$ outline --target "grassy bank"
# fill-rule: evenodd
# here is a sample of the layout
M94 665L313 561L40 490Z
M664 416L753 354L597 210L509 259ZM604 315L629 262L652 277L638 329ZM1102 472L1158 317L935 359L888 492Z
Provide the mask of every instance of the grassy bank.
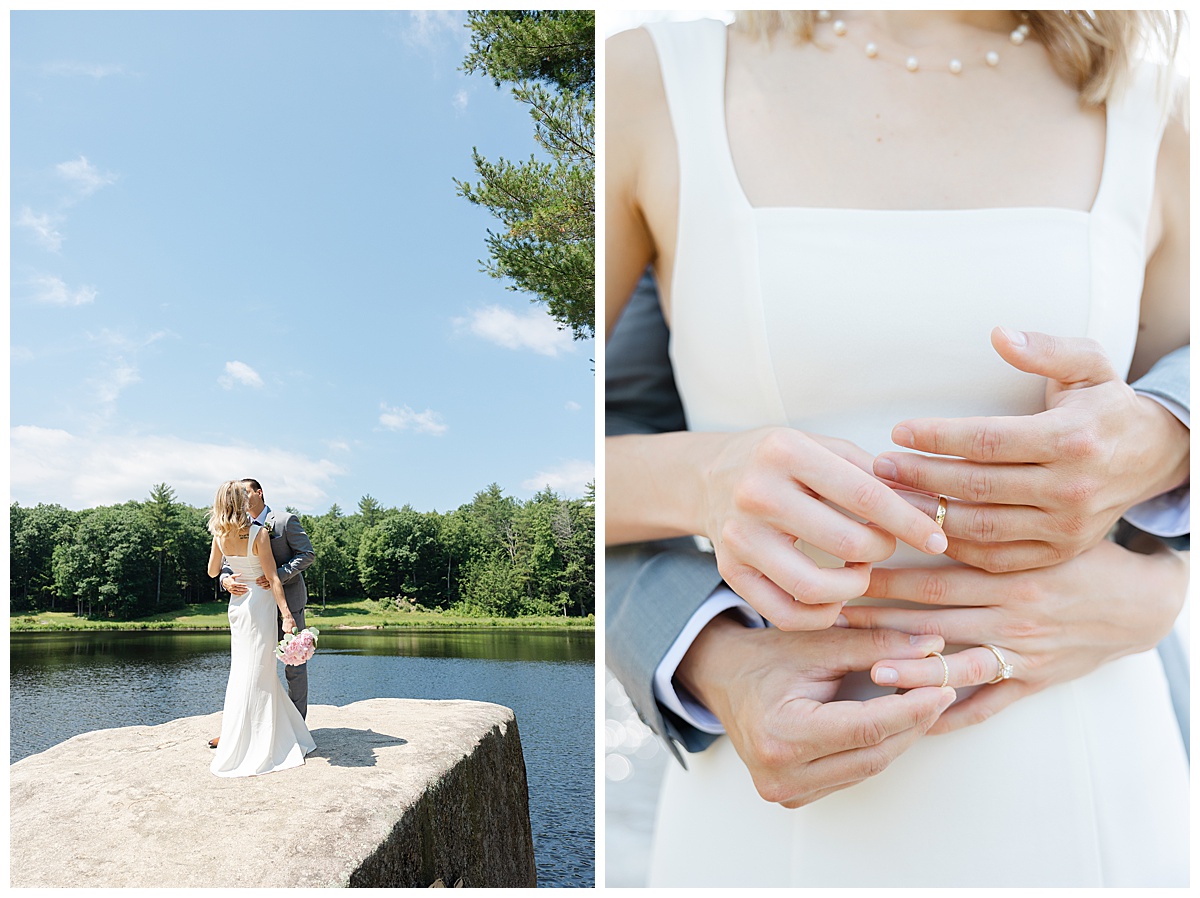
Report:
M472 617L443 612L381 610L377 601L365 600L330 603L323 610L318 602L306 607L306 625L326 629L385 629L420 628L447 629L501 627L539 628L573 628L594 629L594 618L534 617L510 618ZM223 601L187 605L167 612L129 621L118 622L80 618L69 612L15 612L10 614L10 631L107 630L183 630L228 629L227 606Z

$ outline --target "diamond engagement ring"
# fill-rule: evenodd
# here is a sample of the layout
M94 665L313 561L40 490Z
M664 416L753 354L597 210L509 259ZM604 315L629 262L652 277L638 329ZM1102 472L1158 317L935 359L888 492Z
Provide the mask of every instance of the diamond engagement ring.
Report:
M942 665L944 674L942 683L940 684L942 688L948 684L949 672L947 661L941 653L937 652L932 652L925 657L932 657L936 656L940 661Z
M1009 679L1013 673L1013 666L1007 662L1003 654L996 646L989 644L983 644L982 647L989 649L996 657L998 664L998 672L994 679L988 681L988 685L997 683L1003 680Z
M936 525L940 528L942 527L946 516L948 504L948 497L939 494L937 508L934 520Z

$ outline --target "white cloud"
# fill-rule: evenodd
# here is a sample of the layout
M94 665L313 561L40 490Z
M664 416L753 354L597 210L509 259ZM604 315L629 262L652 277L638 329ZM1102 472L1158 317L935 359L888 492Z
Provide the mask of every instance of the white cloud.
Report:
M57 164L56 168L60 175L75 187L82 196L87 196L116 180L116 176L110 173L101 174L82 154L79 159Z
M560 329L547 313L539 309L531 309L523 314L518 314L509 309L494 305L472 311L468 319L456 318L453 323L460 329L466 329L476 336L501 346L516 350L530 350L538 354L554 357L573 350L571 334L568 330Z
M98 332L88 333L87 338L97 349L100 357L88 365L89 376L86 381L94 394L95 404L87 418L94 426L101 424L114 413L116 403L126 388L141 381L137 358L143 350L169 335L169 331L156 331L143 336L132 336L119 330L103 328Z
M592 460L567 460L554 467L542 470L532 477L522 481L522 487L527 490L536 491L548 487L558 493L581 498L586 493L586 485L595 479L595 466Z
M573 401L568 401L565 405L565 409L571 412L579 411L582 407L580 404L572 400Z
M121 392L127 387L140 381L140 375L136 366L118 357L110 371L94 380L96 387L98 401L104 405L110 405L118 399Z
M401 20L400 35L404 41L412 45L429 49L434 48L445 36L454 39L457 44L466 44L465 14L461 12L445 10L407 11Z
M218 382L226 389L232 389L237 383L254 388L261 388L263 384L262 378L252 367L240 361L228 361L225 366L225 374L218 377Z
M78 509L144 498L152 486L163 481L173 488L181 501L200 506L209 504L221 482L250 475L263 483L268 503L278 508L290 505L307 512L328 506L328 489L344 469L330 461L282 451L273 446L209 444L168 436L114 436L80 437L63 430L23 425L11 429L10 499L29 506L44 501Z
M460 89L453 95L452 104L456 110L462 111L468 106L469 100L469 93L464 89Z
M124 67L117 64L100 64L66 60L44 64L43 69L46 74L65 76L84 76L99 80L105 77L123 73Z
M50 275L38 275L31 280L35 291L33 297L37 302L56 305L77 306L92 303L95 299L97 292L93 286L82 286L72 291L61 278Z
M166 337L171 335L171 331L163 330L155 331L140 337L130 336L121 331L103 327L98 333L88 333L88 338L97 344L115 352L135 352L151 345Z
M406 405L401 407L390 407L385 403L381 403L382 412L379 417L379 422L387 429L396 431L411 430L436 436L440 436L448 431L448 426L442 420L440 414L428 409L419 413L415 411Z
M43 247L56 252L60 250L63 238L56 226L58 219L48 214L35 215L28 206L22 208L21 212L16 222L19 227L27 228L32 231L36 239Z

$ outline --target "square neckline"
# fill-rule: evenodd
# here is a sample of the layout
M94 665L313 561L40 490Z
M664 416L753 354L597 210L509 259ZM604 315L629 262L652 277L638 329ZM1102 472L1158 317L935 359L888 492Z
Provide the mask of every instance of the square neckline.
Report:
M993 213L1010 214L1030 214L1073 217L1080 216L1089 221L1097 213L1109 179L1112 142L1113 116L1109 114L1108 103L1104 104L1105 126L1103 157L1099 181L1089 209L1076 209L1063 206L1036 205L992 206L970 206L935 209L893 209L847 206L754 205L746 193L732 155L727 115L729 33L732 26L717 20L712 20L721 27L721 83L719 116L721 137L719 155L736 190L737 200L753 214L852 214L885 216L952 215Z

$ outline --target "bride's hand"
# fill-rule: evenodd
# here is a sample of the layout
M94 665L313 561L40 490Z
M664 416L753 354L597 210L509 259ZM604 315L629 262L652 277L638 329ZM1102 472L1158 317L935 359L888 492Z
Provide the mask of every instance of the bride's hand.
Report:
M775 427L727 435L704 475L702 507L698 512L726 583L780 629L824 629L832 624L843 602L862 595L869 582L870 564L892 556L897 538L925 552L936 555L946 548L946 537L928 515L916 509L870 473L873 457L848 441L810 435L792 428ZM799 539L847 563L844 567L820 567L794 545ZM859 523L838 508L873 523Z
M868 596L905 600L936 606L927 610L848 605L842 612L851 628L879 627L942 636L947 644L973 646L945 657L946 669L938 659L882 661L874 665L871 676L878 684L909 688L940 684L948 672L948 685L958 688L990 683L1001 671L999 659L986 645L995 645L1012 669L1010 678L983 687L945 712L931 732L945 732L985 720L1023 696L1088 673L1113 659L1152 648L1168 633L1183 603L1188 577L1187 561L1165 549L1144 556L1106 541L1076 558L1055 567L994 575L968 567L873 571Z
M1047 377L1046 411L1028 416L908 420L897 425L892 434L898 445L951 458L939 458L899 452L884 453L874 462L875 474L911 488L964 500L951 502L943 524L950 543L947 556L994 573L1058 564L1098 544L1118 518L1132 506L1180 485L1188 475L1190 430L1153 399L1138 395L1118 377L1102 349L1093 341L995 329L991 343L1004 360L1018 369ZM910 501L929 514L936 510L937 498L909 492Z
M289 634L294 630L296 626L294 618L289 614L282 617L282 629L285 634Z

